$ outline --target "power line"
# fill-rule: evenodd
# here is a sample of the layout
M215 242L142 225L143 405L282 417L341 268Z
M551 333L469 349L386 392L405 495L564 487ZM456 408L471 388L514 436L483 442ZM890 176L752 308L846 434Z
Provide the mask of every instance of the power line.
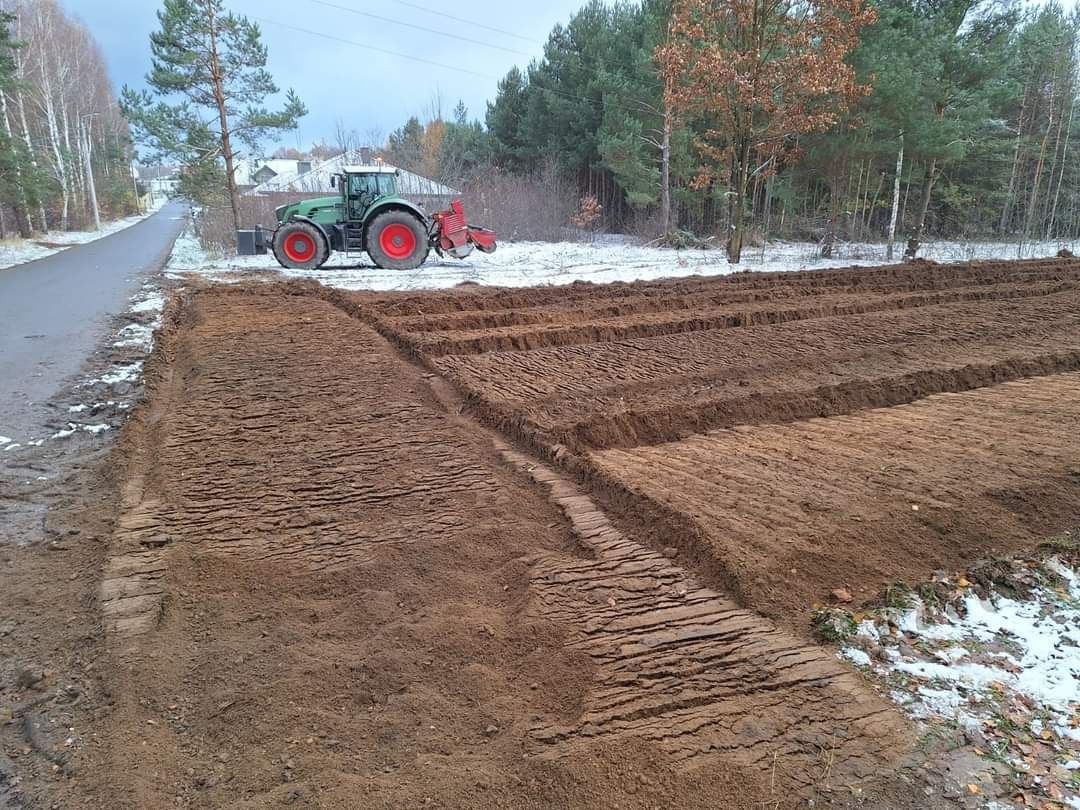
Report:
M502 29L485 24L448 14L444 11L439 9L434 9L415 3L404 0L390 0L398 4L422 11L469 25L475 27L501 34L533 44L537 44L534 39Z
M309 1L323 6L340 10L386 23L401 26L452 39L456 39L472 44L530 58L533 54L450 33L444 31L401 21L324 0L311 0Z
M383 48L364 42L360 42L259 16L252 15L255 20L283 28L377 52L449 70L455 71L487 80L499 82L501 78L457 66L439 62ZM531 84L533 89L567 99L596 105L602 110L609 107L631 113L656 112L645 107L649 106L644 102L634 99L640 106L636 108L613 102L573 94L547 87ZM323 0L311 0L326 5L333 5Z
M255 20L283 28L327 39L381 53L445 69L459 72L485 79L498 81L499 78L457 66L442 63L420 57L383 48L364 42L359 42L329 34L300 27L271 19L253 15Z

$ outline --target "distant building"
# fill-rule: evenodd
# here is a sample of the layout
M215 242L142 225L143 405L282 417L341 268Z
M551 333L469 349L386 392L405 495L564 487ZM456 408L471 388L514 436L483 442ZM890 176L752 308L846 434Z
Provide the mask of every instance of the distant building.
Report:
M281 175L302 175L312 169L312 160L270 159L244 159L236 161L234 175L237 187L242 191L247 191L261 184L268 182Z
M155 200L172 197L176 193L179 182L179 177L175 175L171 176L157 177L148 182L149 192Z
M337 194L338 190L333 187L332 182L334 175L342 173L346 166L373 162L371 158L362 152L342 154L302 171L296 170L286 173L280 173L247 191L247 195L278 198ZM461 192L438 182L406 170L398 169L398 190L402 196L431 210L445 207L454 198L461 196Z

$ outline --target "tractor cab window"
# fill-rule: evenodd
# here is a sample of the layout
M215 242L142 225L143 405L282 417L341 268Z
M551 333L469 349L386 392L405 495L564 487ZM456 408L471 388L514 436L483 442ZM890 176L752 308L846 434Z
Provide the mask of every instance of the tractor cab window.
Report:
M349 179L349 195L356 195L365 194L376 197L396 194L395 176L391 173L350 175Z
M396 185L394 173L385 173L356 174L348 175L347 186L349 218L355 220L362 219L366 210L380 197L396 194Z

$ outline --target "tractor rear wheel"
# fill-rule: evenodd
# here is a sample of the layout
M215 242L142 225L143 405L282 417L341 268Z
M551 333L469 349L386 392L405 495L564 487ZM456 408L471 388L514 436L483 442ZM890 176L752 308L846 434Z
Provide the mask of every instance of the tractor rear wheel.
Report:
M321 231L312 225L304 222L290 222L277 229L273 241L273 250L275 257L283 267L294 269L314 270L322 266L328 258L329 248Z
M399 270L410 270L420 266L427 258L429 251L429 237L424 224L417 216L402 210L391 210L376 216L369 226L366 239L367 252L376 265L381 268Z

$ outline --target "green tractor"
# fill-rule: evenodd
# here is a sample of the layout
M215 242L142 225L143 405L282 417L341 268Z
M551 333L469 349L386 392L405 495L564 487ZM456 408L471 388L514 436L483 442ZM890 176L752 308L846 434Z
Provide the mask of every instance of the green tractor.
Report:
M429 216L418 206L399 195L397 186L398 170L388 166L345 166L342 172L332 176L331 184L339 194L291 203L276 209L277 226L270 232L258 226L254 231L241 231L239 235L240 254L265 254L270 249L281 266L312 271L322 266L334 250L349 255L366 252L377 267L406 271L419 267L434 249L438 255L465 258L474 248L490 253L496 249L495 235L491 230L467 226L460 201L454 201L449 209Z

